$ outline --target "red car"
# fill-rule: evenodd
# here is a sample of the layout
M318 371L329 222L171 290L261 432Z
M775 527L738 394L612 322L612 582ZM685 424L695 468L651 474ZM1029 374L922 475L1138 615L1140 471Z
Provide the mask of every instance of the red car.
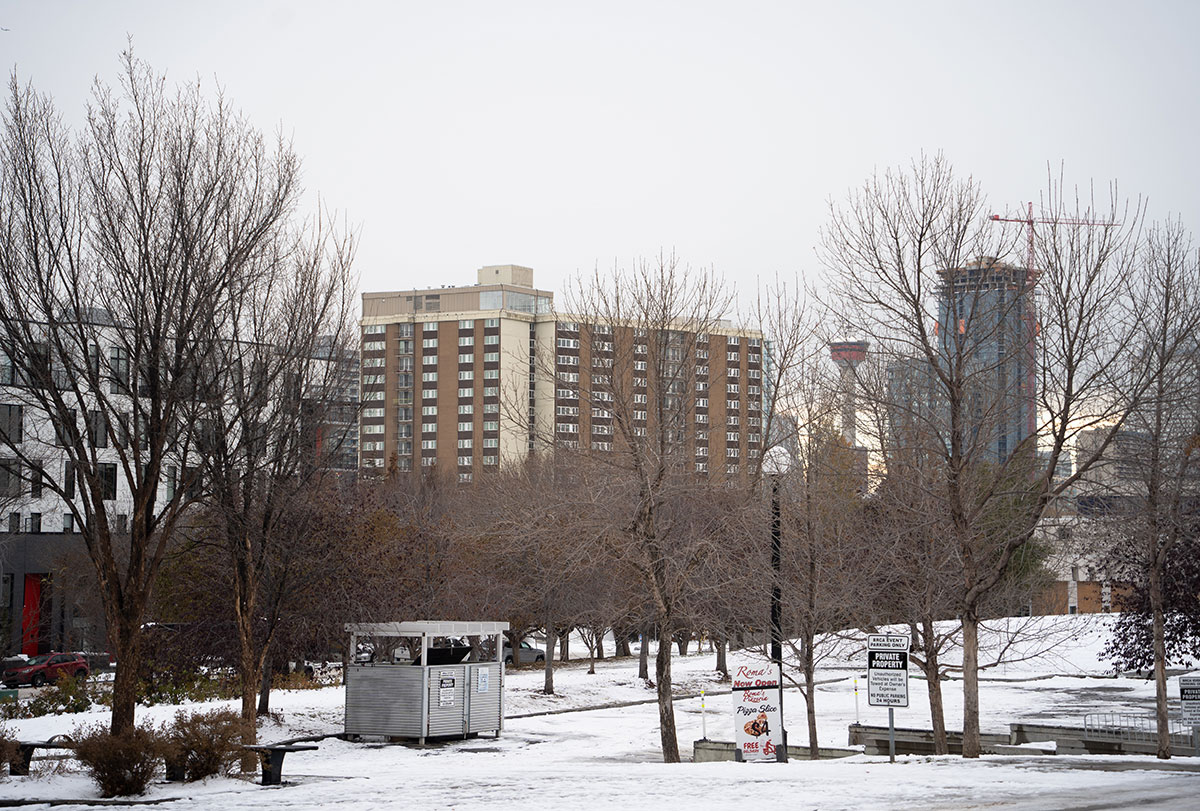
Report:
M64 675L80 679L87 678L90 671L85 657L75 653L50 653L31 658L24 664L5 670L3 676L3 684L7 687L15 687L26 684L37 687L53 682Z

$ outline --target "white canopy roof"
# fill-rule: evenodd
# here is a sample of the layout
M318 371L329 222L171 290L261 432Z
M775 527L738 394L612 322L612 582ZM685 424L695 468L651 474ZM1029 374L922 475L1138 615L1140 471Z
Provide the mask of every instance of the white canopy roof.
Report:
M497 634L510 629L509 622L432 621L421 621L378 623L346 623L345 630L350 634L386 637L430 636L439 637L454 637Z

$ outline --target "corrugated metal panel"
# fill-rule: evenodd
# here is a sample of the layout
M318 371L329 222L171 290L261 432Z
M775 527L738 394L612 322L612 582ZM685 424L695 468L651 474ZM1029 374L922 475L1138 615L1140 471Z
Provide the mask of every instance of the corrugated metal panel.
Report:
M351 665L347 674L346 684L345 733L352 735L372 735L410 737L421 737L421 698L425 668L402 665Z
M457 665L453 666L429 666L429 711L428 736L455 735L464 735L464 730L466 691L466 665Z
M468 732L486 732L501 729L501 698L503 688L501 666L498 662L487 663L473 664L468 666L468 684L470 691L469 723ZM487 690L483 692L479 691L481 670L487 674L485 681Z

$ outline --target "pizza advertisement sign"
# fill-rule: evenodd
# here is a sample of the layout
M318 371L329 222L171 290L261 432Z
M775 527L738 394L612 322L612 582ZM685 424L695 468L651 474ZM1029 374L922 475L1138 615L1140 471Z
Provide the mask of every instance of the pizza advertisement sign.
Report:
M782 720L779 677L774 665L768 663L760 665L739 666L733 676L732 694L734 705L735 739L743 761L777 761L776 748L782 744Z

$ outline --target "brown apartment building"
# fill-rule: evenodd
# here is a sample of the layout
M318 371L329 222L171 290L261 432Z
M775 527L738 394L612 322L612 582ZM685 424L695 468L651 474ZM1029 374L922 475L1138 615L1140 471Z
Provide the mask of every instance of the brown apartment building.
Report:
M682 323L654 331L633 324L605 323L585 314L566 316L555 312L552 292L534 289L532 268L507 265L480 268L477 285L364 294L362 325L362 411L359 448L360 466L367 473L386 470L393 462L401 471L432 467L455 471L460 482L527 458L528 454L557 446L579 448L599 453L616 452L670 420L669 436L700 472L741 473L755 466L762 447L764 356L761 335L723 323L706 325L701 332Z

